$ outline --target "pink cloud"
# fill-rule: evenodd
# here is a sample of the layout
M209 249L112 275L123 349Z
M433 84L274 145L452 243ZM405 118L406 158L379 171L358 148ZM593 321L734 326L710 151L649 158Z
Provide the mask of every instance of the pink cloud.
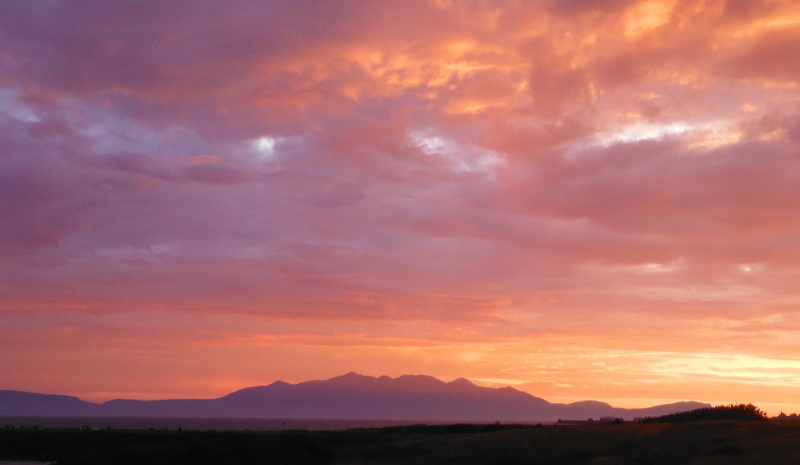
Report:
M188 347L158 369L202 357L217 347L239 347L223 353L238 357L250 346L291 372L306 348L326 361L283 375L274 370L267 378L333 375L360 367L347 365L348 354L373 371L394 360L399 370L453 374L480 359L473 377L500 380L504 342L512 340L519 366L533 365L525 339L560 338L543 363L566 362L590 370L567 346L598 353L622 347L641 353L727 350L727 354L779 359L795 349L798 263L799 133L794 47L797 7L791 2L766 2L756 9L742 2L636 1L504 2L419 1L388 5L371 2L274 2L236 5L177 3L146 7L132 2L0 6L0 323L17 338L15 356L32 366L14 387L34 390L52 364L45 359L80 338L68 364L91 371L128 358L124 350L162 341L150 354ZM243 361L229 377L220 363L212 372L227 387L253 367ZM152 380L142 380L141 393L174 392ZM634 379L646 363L631 362L622 378ZM89 357L89 347L103 343L118 348ZM34 340L58 334L52 345L34 348ZM19 364L5 357L0 372L12 373ZM759 344L772 330L783 334L774 344ZM136 326L127 317L155 318L152 325ZM203 378L200 365L178 380ZM781 325L752 323L779 314ZM526 383L537 374L520 369L514 372ZM427 359L423 348L448 346ZM103 392L123 390L106 379ZM74 380L72 392L93 390ZM188 336L182 325L200 320ZM688 379L698 374L675 364ZM114 375L130 381L135 370Z

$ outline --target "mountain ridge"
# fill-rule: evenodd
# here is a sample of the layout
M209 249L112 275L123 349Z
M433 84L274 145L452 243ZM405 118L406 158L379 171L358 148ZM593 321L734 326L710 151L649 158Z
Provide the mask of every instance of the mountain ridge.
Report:
M294 384L278 381L266 385L243 388L221 397L208 399L174 399L152 400L115 399L102 403L91 403L72 396L0 390L0 416L66 416L260 418L356 419L455 421L554 421L558 419L580 419L614 416L629 420L635 417L657 416L711 406L704 403L689 401L635 409L616 408L604 402L587 400L567 404L553 403L512 387L494 388L479 386L464 378L446 382L427 375L403 375L396 378L385 376L375 377L352 372L329 379L307 381Z

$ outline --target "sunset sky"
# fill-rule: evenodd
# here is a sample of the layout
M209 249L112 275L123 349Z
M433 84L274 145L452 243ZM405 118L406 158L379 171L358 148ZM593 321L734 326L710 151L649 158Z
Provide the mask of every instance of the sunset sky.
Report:
M281 1L252 2L24 1L0 2L0 388L66 394L97 402L117 398L215 397L251 385L330 378L351 371L367 375L428 374L447 381L463 376L485 386L512 386L551 401L600 400L625 408L684 400L755 403L772 415L800 410L800 2L795 0Z

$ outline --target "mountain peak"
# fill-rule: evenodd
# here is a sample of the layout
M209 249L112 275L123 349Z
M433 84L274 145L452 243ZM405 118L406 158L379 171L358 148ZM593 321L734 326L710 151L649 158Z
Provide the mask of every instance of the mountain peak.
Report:
M446 384L449 384L447 385L460 386L476 386L474 383L469 380L465 378L461 377L454 380Z
M424 381L441 383L443 382L433 376L425 375L416 375L404 374L394 379L399 380L407 380Z
M342 375L333 377L323 381L314 381L315 383L342 384L347 385L358 384L362 384L366 382L373 382L379 379L371 376L362 375L353 371L352 371Z
M328 381L334 380L336 379L355 380L378 379L367 375L363 375L353 371L348 372L348 373L328 379Z

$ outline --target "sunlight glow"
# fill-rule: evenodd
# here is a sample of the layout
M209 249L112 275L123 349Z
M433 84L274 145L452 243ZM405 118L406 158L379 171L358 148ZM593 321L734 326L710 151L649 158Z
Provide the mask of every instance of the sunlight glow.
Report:
M771 359L742 354L729 355L725 354L703 353L694 353L655 363L652 372L673 376L682 374L701 375L712 377L721 377L750 382L800 387L800 361L794 360Z
M656 139L684 133L692 129L692 126L682 122L678 122L667 124L651 124L639 122L623 127L618 130L606 133L599 136L599 141L602 145L607 146L617 143L628 143L651 139Z
M441 136L433 136L420 132L410 132L409 138L413 144L420 148L427 155L440 157L448 161L454 170L462 172L490 171L504 162L502 155L496 152L478 147L463 145L454 140Z
M274 153L275 143L275 139L271 137L264 136L259 138L254 141L254 144L257 150L267 155L271 155Z
M666 23L669 19L669 15L672 10L673 6L671 2L659 1L648 1L635 6L626 14L625 31L629 37L635 37L658 27Z

